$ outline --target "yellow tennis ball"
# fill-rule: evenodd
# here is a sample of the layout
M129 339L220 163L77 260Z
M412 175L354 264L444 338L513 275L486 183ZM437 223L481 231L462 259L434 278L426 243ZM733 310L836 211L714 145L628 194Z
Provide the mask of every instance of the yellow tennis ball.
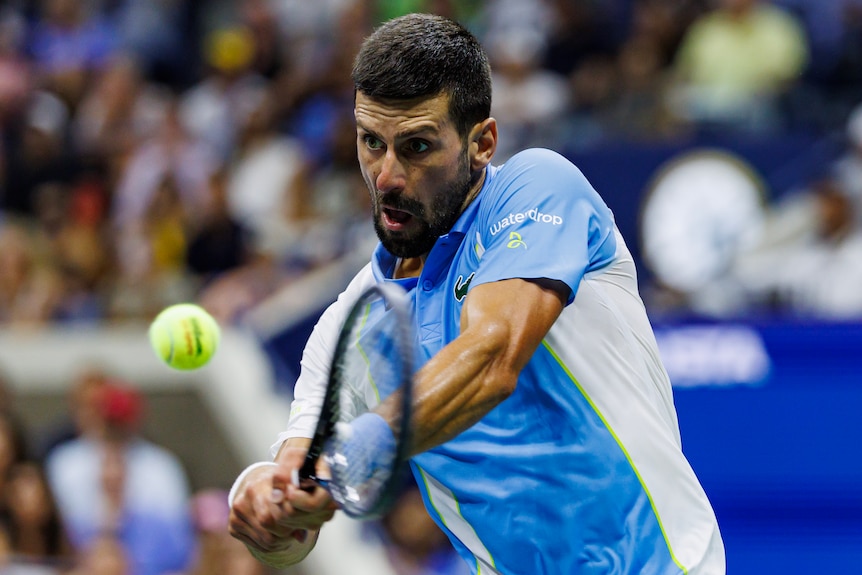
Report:
M199 305L183 303L170 306L159 313L150 326L149 331L149 340L157 356L172 368L180 370L192 370L200 368L208 363L216 351L220 340L220 328L215 319Z

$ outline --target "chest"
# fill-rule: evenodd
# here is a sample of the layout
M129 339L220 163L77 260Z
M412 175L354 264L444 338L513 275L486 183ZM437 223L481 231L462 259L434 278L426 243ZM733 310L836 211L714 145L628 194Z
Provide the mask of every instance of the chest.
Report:
M477 241L469 239L476 234L472 232L465 234L450 234L441 238L435 246L428 258L413 291L414 315L416 319L418 344L422 363L426 361L460 333L460 320L463 303L471 286L480 259L475 245Z

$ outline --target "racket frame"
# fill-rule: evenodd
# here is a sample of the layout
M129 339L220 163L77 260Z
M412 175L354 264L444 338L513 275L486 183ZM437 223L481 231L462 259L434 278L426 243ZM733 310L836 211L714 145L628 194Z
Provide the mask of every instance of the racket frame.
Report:
M398 285L391 282L383 282L366 288L350 309L340 331L330 366L327 384L315 432L303 464L298 473L299 485L311 489L315 484L327 490L346 513L354 518L367 519L378 517L388 509L400 490L402 483L402 470L409 457L409 448L411 435L412 397L412 380L414 373L414 327L409 295ZM400 408L401 421L398 429L393 431L396 443L395 456L392 463L392 471L373 501L367 501L360 505L341 499L338 494L344 491L330 479L317 475L317 464L323 454L325 443L335 434L335 426L340 417L340 393L342 385L342 371L340 359L352 344L353 331L350 329L360 316L366 313L366 308L373 300L383 300L388 312L396 316L389 322L395 332L391 334L402 354L400 383L390 396L398 394L397 400Z

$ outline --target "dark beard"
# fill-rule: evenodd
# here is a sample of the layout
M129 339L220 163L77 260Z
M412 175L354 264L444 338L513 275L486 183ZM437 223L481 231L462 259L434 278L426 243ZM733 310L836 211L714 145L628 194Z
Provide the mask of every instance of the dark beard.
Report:
M443 192L436 196L430 208L426 210L422 204L414 200L399 195L389 196L382 196L378 202L374 202L374 226L378 237L385 248L393 255L403 258L413 258L428 254L439 237L448 233L461 215L464 203L473 185L465 155L458 172L463 176L455 181ZM390 205L394 208L410 212L420 227L409 234L393 232L382 226L379 208L381 201Z

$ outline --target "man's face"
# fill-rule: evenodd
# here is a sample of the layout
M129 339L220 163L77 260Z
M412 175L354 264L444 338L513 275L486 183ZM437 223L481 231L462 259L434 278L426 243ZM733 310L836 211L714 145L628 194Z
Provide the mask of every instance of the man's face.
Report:
M362 174L371 196L375 229L384 247L396 256L410 258L427 254L438 237L447 233L458 219L471 188L470 161L457 131L448 114L448 97L444 95L428 99L399 102L382 102L370 99L358 91L355 105L358 157Z

